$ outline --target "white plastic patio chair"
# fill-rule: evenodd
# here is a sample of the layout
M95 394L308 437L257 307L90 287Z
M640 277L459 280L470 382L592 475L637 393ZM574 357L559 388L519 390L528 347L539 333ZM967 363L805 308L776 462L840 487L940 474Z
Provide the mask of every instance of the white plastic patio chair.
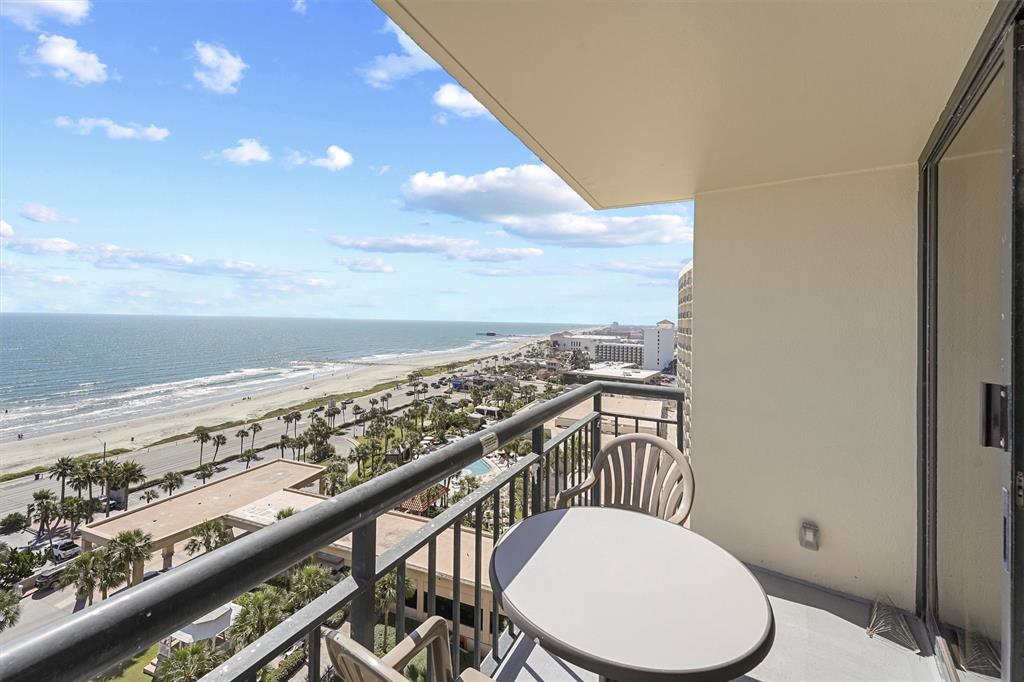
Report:
M586 494L600 481L600 493L599 506L628 509L654 516L682 526L689 516L694 499L695 481L692 469L687 458L674 445L663 439L652 435L636 433L619 436L610 441L596 456L590 473L583 482L558 494L556 501L556 508L566 508L573 499Z
M439 682L493 682L491 678L474 669L467 669L454 681L450 650L450 635L447 621L439 616L432 616L425 621L382 658L378 657L354 640L337 631L331 631L326 634L327 650L336 674L345 682L408 682L401 672L421 650L430 646L428 656L432 656L435 680Z

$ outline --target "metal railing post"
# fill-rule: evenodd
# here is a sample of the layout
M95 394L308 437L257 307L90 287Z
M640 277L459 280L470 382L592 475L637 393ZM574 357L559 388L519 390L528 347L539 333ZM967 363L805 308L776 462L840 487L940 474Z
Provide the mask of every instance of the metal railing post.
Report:
M531 492L531 504L532 514L536 514L542 511L541 504L541 478L544 468L539 462L531 468L533 469ZM532 437L532 448L535 453L544 457L544 431L543 424L534 428L531 433Z
M352 554L352 576L360 586L369 582L369 587L353 599L351 610L351 635L354 640L372 651L374 644L375 607L374 602L374 585L376 570L376 518L353 531Z
M592 424L591 445L589 456L589 461L585 475L589 475L601 447L601 432L603 419L602 410L602 394L599 393L593 396L593 411L599 415ZM599 504L601 493L601 484L599 479L597 484L592 487L590 495L591 499L590 504L595 506Z
M676 426L677 430L676 437L676 445L680 452L685 452L684 447L685 440L684 427L684 399L676 399Z
M307 636L307 679L311 681L320 679L321 638L321 628L316 626Z

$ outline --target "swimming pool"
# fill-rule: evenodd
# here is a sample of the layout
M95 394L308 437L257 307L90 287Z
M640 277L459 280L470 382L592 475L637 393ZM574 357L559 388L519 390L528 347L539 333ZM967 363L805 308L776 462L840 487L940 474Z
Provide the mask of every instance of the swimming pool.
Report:
M480 459L465 467L475 476L481 476L490 473L491 469L484 459Z

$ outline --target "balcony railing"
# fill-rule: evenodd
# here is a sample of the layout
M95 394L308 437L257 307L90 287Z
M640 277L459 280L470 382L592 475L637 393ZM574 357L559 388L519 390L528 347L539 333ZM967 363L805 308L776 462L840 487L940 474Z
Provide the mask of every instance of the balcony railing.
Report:
M612 423L617 435L621 421L638 431L642 422L653 422L659 434L674 424L677 444L683 444L683 391L675 388L594 381L531 408L378 477L189 562L154 580L137 586L7 644L0 653L0 679L10 682L45 680L85 680L138 653L183 626L284 571L342 537L352 533L351 574L213 671L205 680L256 680L260 670L295 644L306 641L309 680L321 680L321 629L331 616L347 605L352 637L372 650L375 621L374 587L377 581L395 570L397 593L394 615L397 642L406 634L406 571L409 558L426 546L428 559L425 604L427 616L437 613L438 537L453 529L451 583L452 654L457 676L461 664L460 639L468 642L466 657L474 667L492 670L503 652L497 595L491 595L489 605L483 603L483 539L495 543L516 521L551 507L557 493L582 481L599 446L602 426ZM486 454L528 434L532 438L532 451L380 555L376 554L377 519L411 497L443 481ZM677 410L674 419L603 413L600 398L605 394L674 401ZM592 400L594 409L546 441L544 424L585 400ZM468 529L474 546L472 576L462 576L462 537ZM462 603L474 605L470 622L463 622ZM489 641L484 640L484 606L490 615Z

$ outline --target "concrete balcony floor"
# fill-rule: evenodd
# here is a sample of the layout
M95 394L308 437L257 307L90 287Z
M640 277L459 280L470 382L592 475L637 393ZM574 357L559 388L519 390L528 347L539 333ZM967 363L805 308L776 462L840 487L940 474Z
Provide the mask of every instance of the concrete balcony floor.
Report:
M763 662L740 680L750 682L766 682L779 680L838 681L937 682L942 679L937 664L930 651L915 652L882 636L869 637L865 630L870 620L871 604L850 598L769 572L753 569L769 596L776 619L776 637L772 650ZM597 682L599 676L567 663L543 650L532 641L520 636L493 675L498 682ZM926 641L923 626L912 615L903 614L918 643Z

